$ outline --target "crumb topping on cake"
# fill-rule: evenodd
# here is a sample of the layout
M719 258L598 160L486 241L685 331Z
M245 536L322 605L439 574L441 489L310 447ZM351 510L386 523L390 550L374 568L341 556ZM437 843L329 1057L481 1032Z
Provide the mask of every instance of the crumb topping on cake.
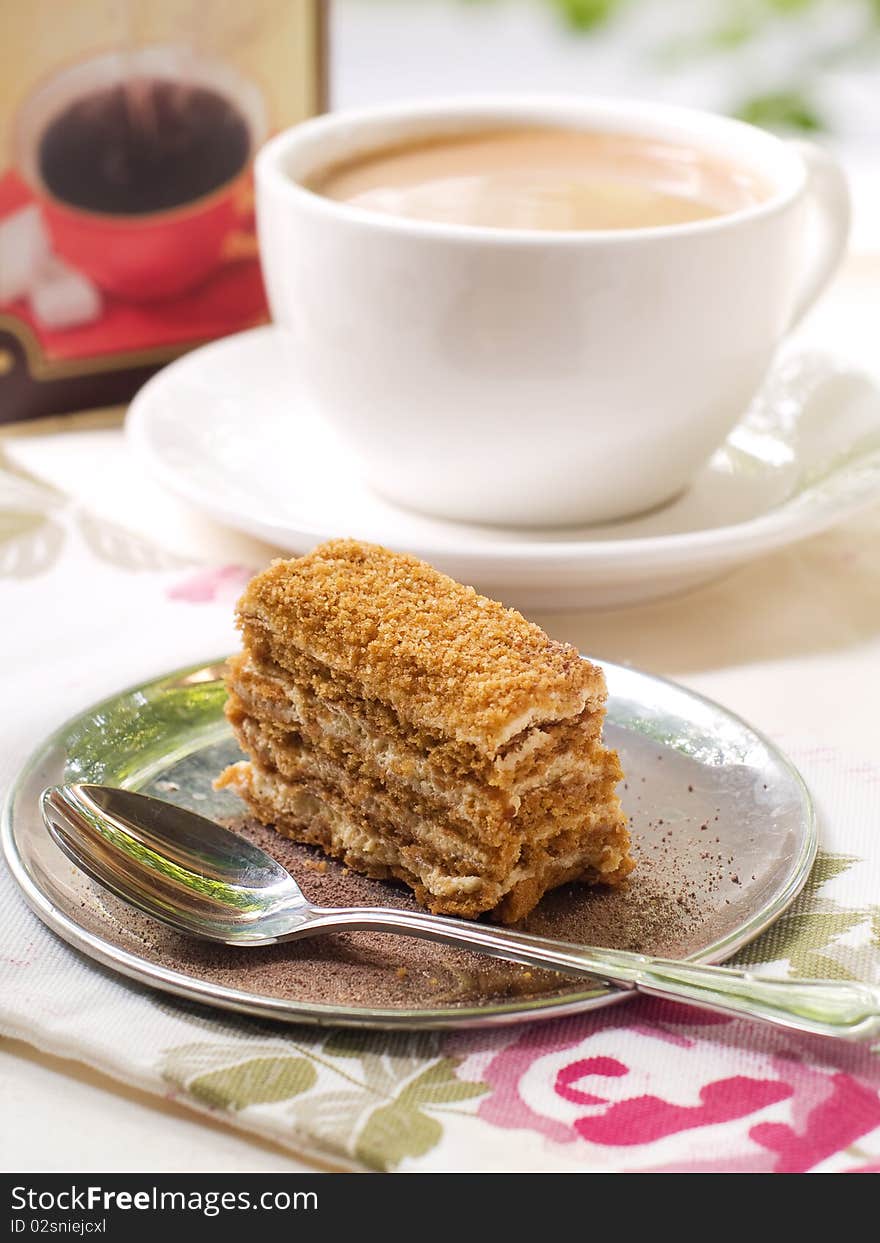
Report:
M353 540L334 540L297 559L275 561L249 584L237 607L240 627L271 642L273 658L284 667L285 648L295 647L326 663L327 667L357 680L366 695L388 702L413 724L494 751L528 726L575 717L587 707L600 711L605 699L604 675L569 645L553 640L517 612L451 579L415 557Z

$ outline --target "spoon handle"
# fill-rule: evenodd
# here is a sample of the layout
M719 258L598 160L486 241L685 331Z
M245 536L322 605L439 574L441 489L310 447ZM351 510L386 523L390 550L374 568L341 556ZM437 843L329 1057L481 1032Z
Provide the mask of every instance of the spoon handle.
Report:
M351 908L336 910L321 908L310 928L386 931L433 940L569 975L590 978L675 1001L689 1003L729 1015L761 1020L802 1032L860 1040L880 1035L880 991L865 984L845 981L780 979L758 975L748 970L661 959L624 951L581 946L510 929L388 908Z

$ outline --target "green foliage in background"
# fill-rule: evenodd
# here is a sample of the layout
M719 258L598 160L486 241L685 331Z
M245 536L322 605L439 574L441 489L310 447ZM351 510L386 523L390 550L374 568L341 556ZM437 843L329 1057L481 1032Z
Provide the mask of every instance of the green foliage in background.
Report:
M780 17L797 17L823 6L830 10L829 0L726 0L715 5L706 5L707 10L714 7L718 12L719 18L716 34L724 42L737 42L760 32L761 27ZM639 2L639 0L539 0L539 2L552 4L569 24L576 29L594 29L622 9ZM832 0L835 7L864 10L866 17L880 24L880 0ZM666 0L670 5L676 0Z
M737 110L737 116L749 123L771 129L810 131L817 131L824 128L820 113L803 94L795 90L783 90L756 95L744 102ZM792 4L796 0L787 0Z
M572 27L579 30L588 31L600 26L627 0L550 0Z
M776 130L810 132L830 128L818 97L817 80L824 70L849 64L874 65L880 71L880 0L713 0L700 7L701 23L685 36L659 37L653 58L671 70L727 53L744 55L753 48L759 57L761 41L779 32L791 40L793 55L785 79L772 84L772 89L748 91L729 101L728 111L755 124ZM617 21L640 5L657 0L533 0L544 7L551 6L574 36L595 36L614 29ZM827 32L827 37L803 39L808 21L813 34ZM671 11L678 0L665 0ZM482 4L488 0L470 0Z

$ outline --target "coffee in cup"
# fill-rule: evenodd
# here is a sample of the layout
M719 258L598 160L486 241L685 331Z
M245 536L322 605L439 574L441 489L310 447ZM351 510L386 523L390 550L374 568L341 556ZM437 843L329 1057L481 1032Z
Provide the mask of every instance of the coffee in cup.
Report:
M611 230L684 224L743 209L765 199L771 190L749 168L737 166L696 147L636 134L599 132L573 128L532 126L440 135L370 151L317 170L304 182L312 191L348 205L395 216L462 226L549 230Z
M234 99L206 86L172 78L131 77L113 85L92 90L69 102L48 124L39 141L38 165L43 184L56 199L86 211L128 216L159 212L197 200L237 177L247 163L252 147L251 128Z

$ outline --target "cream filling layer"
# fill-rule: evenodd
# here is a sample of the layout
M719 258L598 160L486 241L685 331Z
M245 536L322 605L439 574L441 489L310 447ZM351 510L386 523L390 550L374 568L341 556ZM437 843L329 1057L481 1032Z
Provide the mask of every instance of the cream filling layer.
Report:
M586 780L590 775L590 758L598 738L600 722L593 719L581 723L532 729L513 750L497 756L488 771L450 773L444 763L443 746L437 749L401 732L392 733L380 726L383 717L390 726L389 710L372 707L374 719L364 720L362 705L325 700L250 660L243 668L234 666L230 684L248 714L268 723L306 732L313 744L319 747L328 738L355 755L370 758L377 768L405 782L410 776L431 790L432 797L447 803L452 788L460 801L464 790L475 806L504 798L509 814L515 814L524 792L578 773Z

